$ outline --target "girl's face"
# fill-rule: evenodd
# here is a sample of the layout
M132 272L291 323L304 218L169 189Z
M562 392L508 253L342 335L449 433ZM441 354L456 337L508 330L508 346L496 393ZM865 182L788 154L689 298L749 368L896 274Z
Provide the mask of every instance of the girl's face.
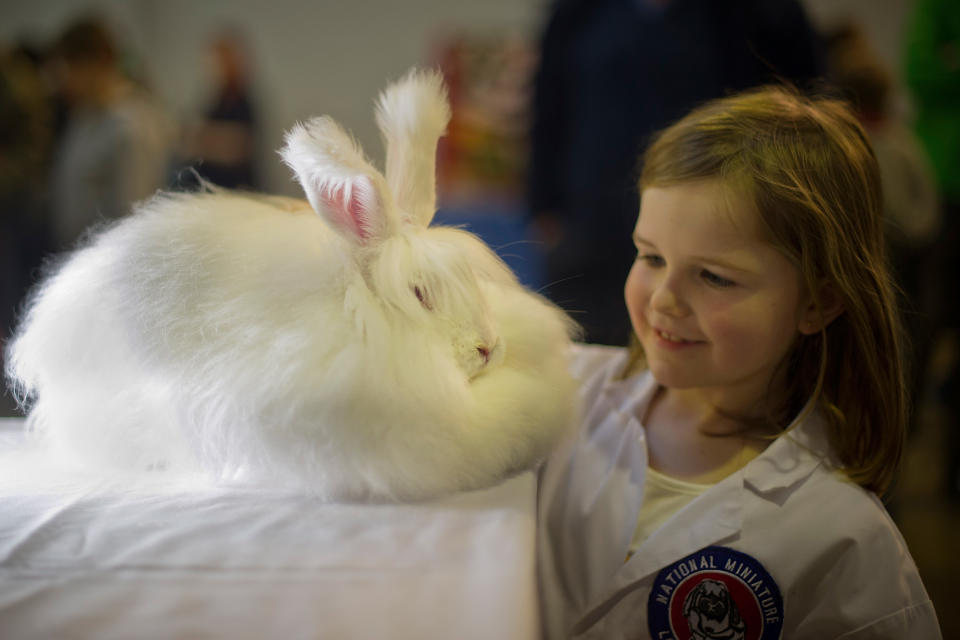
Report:
M762 239L751 206L722 190L719 182L706 180L665 187L649 187L643 192L639 217L633 236L639 253L625 284L625 298L632 324L644 350L648 366L659 383L671 389L701 389L721 398L725 409L745 408L763 398L776 368L793 343L809 315L798 269L770 244Z

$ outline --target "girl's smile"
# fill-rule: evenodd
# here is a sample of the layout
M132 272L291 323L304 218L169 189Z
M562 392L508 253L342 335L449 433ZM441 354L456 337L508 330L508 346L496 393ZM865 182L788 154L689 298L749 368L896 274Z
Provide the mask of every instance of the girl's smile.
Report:
M703 340L689 340L657 328L653 328L654 336L662 343L661 346L668 349L677 349L704 344Z

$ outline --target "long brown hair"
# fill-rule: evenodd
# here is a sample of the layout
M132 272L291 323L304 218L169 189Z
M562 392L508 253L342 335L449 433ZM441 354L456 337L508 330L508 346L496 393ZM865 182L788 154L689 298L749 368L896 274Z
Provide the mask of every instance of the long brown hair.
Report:
M823 409L832 446L850 479L871 490L884 492L895 473L902 454L908 411L903 355L904 341L897 306L897 293L886 263L882 223L879 169L864 130L845 103L826 97L807 97L789 88L771 86L712 101L697 109L661 133L644 154L639 188L669 186L693 180L716 179L753 203L770 242L798 267L806 290L815 296L826 289L841 300L844 312L814 335L800 335L781 366L786 367L787 391L774 415L795 417L810 400ZM642 358L638 341L633 340L633 359Z

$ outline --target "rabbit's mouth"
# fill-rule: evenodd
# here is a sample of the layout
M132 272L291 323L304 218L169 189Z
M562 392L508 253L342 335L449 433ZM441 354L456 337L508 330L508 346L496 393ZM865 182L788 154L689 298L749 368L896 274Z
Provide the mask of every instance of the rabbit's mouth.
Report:
M469 381L473 380L495 368L503 361L505 349L501 340L497 337L492 346L485 344L478 345L463 364Z

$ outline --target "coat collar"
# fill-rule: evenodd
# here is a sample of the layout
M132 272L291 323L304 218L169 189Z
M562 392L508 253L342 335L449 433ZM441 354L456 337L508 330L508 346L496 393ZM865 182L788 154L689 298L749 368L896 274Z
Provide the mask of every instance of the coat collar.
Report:
M814 408L805 408L793 424L762 453L743 468L718 483L685 507L641 546L631 560L624 565L602 593L585 612L576 626L575 631L588 629L622 599L665 566L702 548L736 538L741 532L748 502L759 497L781 505L820 466L830 460L828 443L821 414ZM649 399L656 385L648 374L651 382L632 387L635 393L639 389L645 391L628 407L623 404L626 413ZM617 395L623 392L621 382L609 382L605 391L616 405ZM638 514L634 513L630 522L635 523Z
M781 435L763 452L738 472L733 474L713 488L719 488L730 480L732 484L748 487L761 494L791 487L808 477L816 467L825 462L830 466L838 466L830 453L831 449L827 437L822 412L810 401ZM608 406L620 407L625 416L638 416L645 413L644 407L649 403L658 385L649 371L642 373L640 381L622 380L607 380L603 393L609 401Z
M745 488L749 488L761 496L768 496L774 492L790 489L807 478L819 466L823 464L831 467L837 466L830 453L830 448L825 429L825 422L820 411L809 405L799 414L798 419L759 456L743 468L743 479Z

